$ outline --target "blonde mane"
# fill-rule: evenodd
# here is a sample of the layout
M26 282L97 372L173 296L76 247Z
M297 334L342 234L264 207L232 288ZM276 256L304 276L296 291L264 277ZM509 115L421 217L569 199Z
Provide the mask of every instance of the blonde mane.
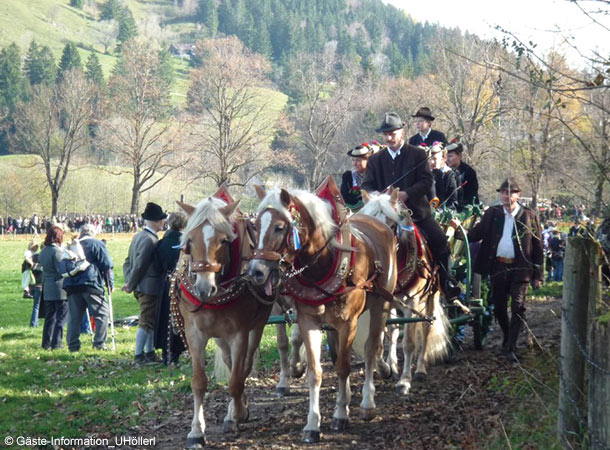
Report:
M220 199L214 197L210 197L203 200L196 206L195 210L189 218L186 226L183 232L181 240L182 246L186 243L189 233L207 221L217 230L227 235L230 240L234 240L236 236L233 230L233 221L226 218L219 209L228 205L227 203Z
M320 229L325 239L329 239L333 236L337 229L337 225L333 218L331 205L314 194L303 190L293 190L288 192L303 204L314 223L315 227ZM280 189L274 189L269 191L258 207L257 214L259 214L267 208L272 208L276 210L288 220L292 220L290 213L280 200Z
M357 214L361 214L375 217L379 219L387 218L398 224L402 223L400 212L402 208L399 203L399 211L395 211L392 205L390 194L370 194L370 199Z

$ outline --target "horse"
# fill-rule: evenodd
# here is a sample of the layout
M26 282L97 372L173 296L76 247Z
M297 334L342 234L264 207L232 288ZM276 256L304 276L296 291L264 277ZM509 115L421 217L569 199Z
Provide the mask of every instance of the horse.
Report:
M416 357L415 380L422 381L427 377L426 363L445 358L448 352L450 335L449 320L441 303L438 279L432 263L432 259L423 238L418 236L408 211L398 200L399 190L392 188L388 194L373 195L362 191L364 206L357 214L372 216L384 221L394 230L398 243L397 253L398 271L398 279L394 296L400 301L396 306L401 309L406 318L416 315L425 320L404 325L404 329L402 345L404 357L403 369L396 386L396 392L403 396L410 392L412 379L411 370L411 361ZM388 363L393 373L397 373L396 348L399 330L396 328L390 332L390 347Z
M201 448L205 443L204 395L208 384L205 368L205 349L209 339L214 337L223 354L223 359L230 371L229 390L232 398L223 425L223 432L238 431L238 424L247 421L249 414L244 388L246 378L251 370L255 352L258 347L274 301L248 284L241 274L244 267L243 258L247 258L251 249L244 218L235 214L238 202L227 202L218 198L210 197L193 206L180 202L176 202L189 217L186 227L183 233L181 254L171 284L172 318L186 343L192 358L193 373L191 383L194 400L194 412L191 429L187 436L188 448Z
M367 307L371 317L365 355L365 380L362 392L361 417L365 420L373 420L375 413L373 374L381 354L381 338L390 303L389 299L396 283L396 266L393 234L387 225L371 217L362 216L341 222L334 214L331 204L312 193L304 191L273 190L267 193L257 186L257 194L261 200L257 212L258 240L246 272L254 284L270 289L270 284L279 277L272 275L282 271L282 286L295 300L298 325L306 348L307 364L307 380L309 387L309 411L302 442L313 443L320 441L320 420L319 398L322 375L320 360L322 336L322 324L326 323L336 330L337 342L337 357L335 366L338 377L337 399L331 426L332 431L344 430L348 424L351 393L349 382L351 346L356 332L357 319ZM340 199L335 184L332 191L337 193L333 198Z

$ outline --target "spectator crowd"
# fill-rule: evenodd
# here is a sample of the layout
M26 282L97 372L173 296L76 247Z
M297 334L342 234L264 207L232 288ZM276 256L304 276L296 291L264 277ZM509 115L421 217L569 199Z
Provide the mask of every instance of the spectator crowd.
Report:
M55 217L39 216L35 213L30 217L23 217L21 216L13 217L9 215L5 217L0 216L0 235L7 234L21 235L24 234L45 234L52 225L58 223L64 224L71 230L77 231L84 225L92 225L96 233L123 233L134 232L142 228L144 223L142 218L133 214L127 214L115 216L98 215L81 215L74 213Z

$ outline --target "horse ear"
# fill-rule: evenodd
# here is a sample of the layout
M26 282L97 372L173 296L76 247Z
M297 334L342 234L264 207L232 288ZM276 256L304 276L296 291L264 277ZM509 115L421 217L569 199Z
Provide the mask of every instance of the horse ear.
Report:
M391 188L390 191L390 196L392 204L396 204L398 202L400 190L397 188Z
M230 217L236 209L240 201L241 200L238 200L225 206L221 208L219 208L219 211L226 217Z
M195 211L195 207L179 201L176 201L176 202L179 206L186 214L190 216Z
M363 202L365 204L367 204L370 200L371 199L369 193L365 190L361 189L361 193Z
M292 200L290 194L285 189L281 189L280 196L280 200L283 206L287 208L290 204Z
M266 191L265 190L261 185L255 184L254 183L254 188L258 198L260 199L258 200L262 200L264 199L266 195Z

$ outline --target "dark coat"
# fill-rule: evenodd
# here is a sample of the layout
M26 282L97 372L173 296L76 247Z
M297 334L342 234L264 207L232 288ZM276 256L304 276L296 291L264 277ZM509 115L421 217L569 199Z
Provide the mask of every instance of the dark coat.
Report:
M113 263L105 244L101 241L92 237L85 236L79 240L84 252L86 260L92 264L84 271L72 277L65 278L63 287L68 293L81 292L85 290L88 292L94 292L100 295L104 294L106 282L110 283L110 289L112 289L114 282Z
M543 246L541 235L541 229L536 212L521 205L521 209L515 218L515 227L513 231L513 242L516 262L512 266L514 281L528 282L532 280L542 281ZM503 205L491 207L485 212L480 222L468 232L468 239L472 242L482 241L474 265L474 271L485 276L491 272L495 261L497 248L502 236L505 219ZM518 237L514 230L518 230Z
M353 186L353 175L351 170L343 172L342 179L340 190L342 196L346 204L350 206L354 206L360 203L362 199L362 195L359 191L355 194L350 190Z
M409 139L408 143L409 145L418 146L424 143L430 148L434 142L442 142L446 147L447 143L446 136L442 132L432 129L424 141L419 133L416 134Z
M478 179L475 171L472 167L462 161L459 167L455 170L457 174L457 185L459 186L466 181L468 182L458 191L459 212L466 206L475 203L479 203L478 190Z
M450 170L443 172L439 169L435 169L433 172L435 183L436 196L439 198L440 204L444 203L444 207L456 210L458 206L457 179L457 174L452 170Z
M398 156L393 160L388 149L382 150L370 157L367 166L367 170L361 188L371 192L375 191L380 192L393 185L408 194L407 206L413 213L412 217L415 222L421 221L431 216L431 209L428 202L427 196L434 182L432 173L429 166L426 152L419 148L404 143ZM404 174L408 174L399 181L394 182Z
M168 336L168 329L170 313L169 282L166 276L173 272L177 264L181 248L177 248L180 244L182 233L174 230L169 230L164 235L157 247L155 257L156 270L163 275L163 280L158 297L161 300L156 303L156 318L154 330L154 347L160 349L166 348ZM171 340L172 352L177 355L184 350L184 346L180 338L172 333L170 336Z

